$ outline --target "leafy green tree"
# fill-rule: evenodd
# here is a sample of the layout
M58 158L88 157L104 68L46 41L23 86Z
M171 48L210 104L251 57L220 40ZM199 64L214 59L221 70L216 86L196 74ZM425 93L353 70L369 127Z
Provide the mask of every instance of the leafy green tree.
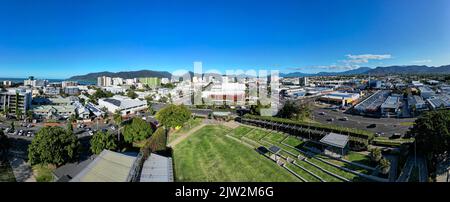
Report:
M22 119L23 112L22 111L20 108L16 108L16 118L18 119Z
M167 103L168 102L168 98L165 96L161 96L159 101L162 103Z
M118 149L118 146L117 141L114 135L109 132L105 132L99 131L95 133L95 134L90 141L90 150L95 154L100 154L104 149L111 150L113 151Z
M149 139L146 143L144 147L145 148L147 148L151 151L149 152L155 153L162 152L166 151L167 139L167 135L166 130L165 130L161 127L160 126L155 132Z
M167 96L169 103L173 103L173 100L171 95L170 92Z
M388 174L388 173L390 169L390 160L389 162L386 158L382 158L379 163L378 167L381 173L384 174Z
M167 88L172 89L176 87L175 84L171 83L166 83L168 84L161 84L162 89L163 88Z
M381 150L380 148L374 148L370 150L369 156L372 161L373 162L375 163L373 164L377 164L382 159L382 155Z
M58 166L71 161L75 160L78 156L80 145L79 141L75 135L70 131L64 129L60 127L44 127L38 131L35 137L32 141L28 149L28 157L30 164L53 164Z
M298 110L297 106L291 101L287 101L284 105L280 111L279 111L277 116L284 118L288 118L289 119L293 118L295 114Z
M441 110L435 111L427 112L417 119L412 129L407 134L414 137L417 145L417 150L429 156L433 164L441 160L447 156L450 152L450 110Z
M169 105L165 107L156 113L156 118L159 122L161 124L167 128L173 128L179 126L181 126L189 120L191 116L191 112L190 111L187 107L183 105L179 105L169 104Z
M6 161L7 157L7 154L10 146L8 137L4 134L3 130L0 130L0 147L1 161Z
M153 108L153 103L151 102L147 102L147 111L152 115L156 114L155 113L154 109Z
M74 128L73 130L73 126L72 122L67 122L67 127L66 127L68 132L72 131L73 133Z
M33 118L33 111L29 110L28 111L27 109L26 114L28 121L30 121L31 122Z
M133 90L128 90L127 95L129 97L132 99L136 99L138 97L137 93Z
M131 143L141 141L146 139L151 136L151 135L153 131L151 127L148 123L141 119L142 118L135 117L134 119L133 117L131 124L125 126L124 129L123 133L124 139L127 143Z
M303 120L310 117L311 113L311 111L310 106L306 103L297 105L293 102L291 101L287 101L281 110L279 111L278 116L283 118L287 118L295 120Z
M147 104L153 102L154 100L153 96L149 95L145 97L145 99L147 102Z
M119 126L122 124L123 120L122 115L120 110L116 110L114 114L113 115L113 119L116 125Z

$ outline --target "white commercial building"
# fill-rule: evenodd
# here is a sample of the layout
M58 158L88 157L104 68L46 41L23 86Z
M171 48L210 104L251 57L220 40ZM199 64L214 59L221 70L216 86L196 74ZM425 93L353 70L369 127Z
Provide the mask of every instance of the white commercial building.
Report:
M102 87L103 90L110 92L114 94L125 93L126 91L126 89L121 86L109 86L107 87Z
M112 85L114 86L118 86L123 85L123 79L119 77L114 77L116 78L112 78Z
M133 85L139 82L136 81L138 80L136 79L125 79L124 82L126 85Z
M63 81L61 85L62 88L68 87L71 86L69 87L78 86L78 82L74 81Z
M3 82L3 86L6 86L7 87L12 85L12 81L6 80L4 81Z
M420 93L421 96L425 99L427 99L435 95L434 91L430 88L426 86L421 86L423 87L419 87Z
M161 84L165 84L170 83L170 82L169 78L161 78Z
M24 80L24 84L25 86L38 87L43 87L47 85L49 83L48 80L36 80L33 78L31 78L27 80Z
M134 114L139 111L148 109L147 108L147 103L146 101L142 101L138 99L132 99L127 97L121 96L112 96L114 97L110 98L99 99L98 103L100 107L101 108L105 107L109 112L114 113L118 110L122 113L122 115Z
M235 83L222 83L220 84L216 84L212 86L211 90L202 92L202 97L208 101L217 104L224 104L224 102L230 105L244 105L245 103L245 91L246 87L245 84Z

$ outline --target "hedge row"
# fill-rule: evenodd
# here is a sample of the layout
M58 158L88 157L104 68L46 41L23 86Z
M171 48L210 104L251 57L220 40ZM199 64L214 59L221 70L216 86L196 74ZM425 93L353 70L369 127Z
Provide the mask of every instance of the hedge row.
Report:
M165 130L163 127L159 127L146 142L142 150L143 151L145 156L148 156L150 152L151 153L155 153L164 152L167 150L166 143L167 145L167 135Z
M402 140L394 140L386 139L376 138L371 141L371 144L379 146L396 147L398 147L402 145L402 144L411 143L415 140L414 139Z
M371 140L372 140L374 136L373 132L358 129L342 127L341 126L326 124L316 123L312 123L301 121L296 121L288 119L275 117L266 117L247 114L243 116L246 118L260 120L275 122L279 123L290 124L299 126L304 127L310 127L311 129L328 131L329 132L333 132L343 134L348 134L352 137L359 138L370 141Z

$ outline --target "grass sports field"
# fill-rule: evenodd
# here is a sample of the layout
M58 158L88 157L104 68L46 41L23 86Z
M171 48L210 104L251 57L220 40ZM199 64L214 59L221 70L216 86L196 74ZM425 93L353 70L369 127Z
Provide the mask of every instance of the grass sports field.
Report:
M321 154L312 154L304 144L312 142L279 132L252 127L240 126L234 129L223 126L209 125L195 132L185 140L174 147L175 176L177 181L278 181L331 182L356 181L384 181L376 176L367 177L372 174L372 169L359 164L369 164L367 155L355 152L350 152L343 158L358 164L353 164ZM268 148L275 146L281 148L276 154L279 163L283 164L282 168L267 157L275 158L271 151L262 156L254 150L261 146Z
M202 181L215 182L272 182L301 181L286 170L249 147L230 138L225 136L231 129L221 126L205 126L182 142L181 142L174 147L174 160L176 181L193 181L198 182Z

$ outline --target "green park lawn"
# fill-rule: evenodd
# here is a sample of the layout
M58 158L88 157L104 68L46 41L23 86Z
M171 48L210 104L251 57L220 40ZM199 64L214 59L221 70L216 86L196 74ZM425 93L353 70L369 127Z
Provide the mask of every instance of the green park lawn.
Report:
M51 182L53 179L52 171L54 170L53 166L38 165L34 165L33 167L32 165L33 172L36 178L36 181L39 182Z
M253 149L225 136L231 130L223 126L205 126L174 147L174 160L176 181L213 182L274 182L301 181L286 170L257 152ZM253 134L258 136L261 134Z
M0 182L14 182L16 181L12 169L9 164L8 162L2 162L4 163L0 164Z

